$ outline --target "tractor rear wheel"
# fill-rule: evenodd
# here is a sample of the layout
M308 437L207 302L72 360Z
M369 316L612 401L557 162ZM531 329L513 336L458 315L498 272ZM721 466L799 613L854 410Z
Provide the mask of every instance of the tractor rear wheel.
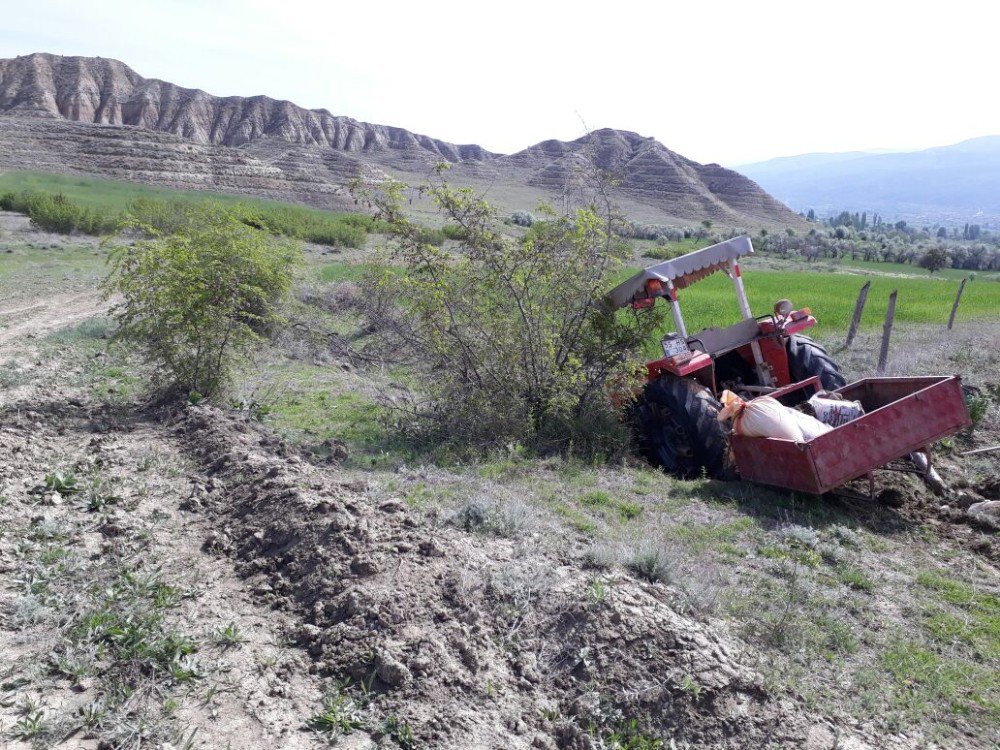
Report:
M846 380L841 373L839 367L823 347L807 336L797 335L791 335L787 342L787 349L789 370L792 381L797 382L814 376L818 376L824 390L834 390L846 385Z
M726 439L724 431L717 418L721 405L709 390L692 380L664 376L648 383L634 408L634 418L641 453L652 463L659 466L665 471L683 478L697 477L704 473L713 478L724 478L726 474Z

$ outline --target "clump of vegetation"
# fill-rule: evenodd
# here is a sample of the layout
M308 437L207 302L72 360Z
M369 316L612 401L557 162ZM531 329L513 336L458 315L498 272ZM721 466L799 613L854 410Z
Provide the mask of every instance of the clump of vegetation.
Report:
M249 226L277 235L300 239L321 245L356 248L362 247L368 232L374 230L374 223L371 217L360 215L340 215L312 210L303 207L262 204L239 204L237 213L241 220Z
M373 230L374 224L371 218L363 215L337 214L297 206L255 202L242 202L229 207L233 217L249 227L277 236L293 238L328 246L357 248L362 246L368 232ZM189 201L140 197L130 203L123 219L128 226L165 235L185 231L192 219L191 205Z
M89 196L49 176L45 179L33 179L29 173L19 182L32 187L0 193L0 209L26 214L35 226L48 231L66 234L77 232L92 235L112 234L124 224L132 228L151 228L164 235L181 230L189 221L192 206L208 201L225 203L244 224L273 234L328 246L357 248L362 246L368 233L378 228L371 217L359 214L342 214L301 206L251 199L237 201L228 197L172 191L157 191L130 184L95 180L82 183L96 195ZM443 242L445 235L439 230L434 230ZM128 200L127 192L138 195Z
M531 227L534 223L536 219L530 212L522 211L514 211L510 217L510 222L518 226L527 227Z
M24 191L19 193L8 192L0 197L0 210L14 211L26 214L34 225L47 231L66 234L77 232L93 235L101 235L111 233L117 227L118 221L117 216L112 215L76 204L60 193L56 194L32 191Z
M112 270L103 285L107 297L120 296L111 312L118 325L116 337L134 344L147 361L159 369L175 389L208 397L217 393L226 382L235 364L280 322L279 308L290 292L294 268L301 254L298 246L247 226L232 212L212 203L186 208L173 234L116 248L111 255Z
M931 273L942 269L948 266L950 261L948 253L943 247L933 247L926 252L920 259L919 264L921 267L926 269Z
M347 691L347 683L334 685L324 697L321 710L308 719L307 725L315 731L331 738L350 733L357 729L365 728L366 724L362 708L359 704Z
M430 444L482 450L518 444L544 451L556 450L606 455L624 447L627 438L607 395L611 382L625 388L637 376L638 352L662 319L662 308L625 315L606 305L604 296L631 257L628 246L617 239L613 212L589 206L562 217L543 207L545 221L536 221L522 239L506 235L495 209L466 189L453 189L440 180L422 188L440 209L460 244L457 252L439 248L403 214L401 183L382 184L378 189L355 188L368 201L394 241L393 254L405 267L405 281L383 267L374 269L365 283L364 310L371 324L386 342L386 349L409 357L427 400L411 403L400 426L414 437Z

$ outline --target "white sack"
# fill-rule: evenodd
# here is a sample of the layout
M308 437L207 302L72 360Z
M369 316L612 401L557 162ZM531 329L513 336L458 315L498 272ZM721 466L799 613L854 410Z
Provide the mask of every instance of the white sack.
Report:
M753 437L766 437L781 438L801 442L805 439L797 418L793 412L771 397L763 396L747 402L735 422L734 431L738 434Z
M802 433L804 441L808 441L831 430L831 426L803 412L793 409L787 407L783 407L793 414Z

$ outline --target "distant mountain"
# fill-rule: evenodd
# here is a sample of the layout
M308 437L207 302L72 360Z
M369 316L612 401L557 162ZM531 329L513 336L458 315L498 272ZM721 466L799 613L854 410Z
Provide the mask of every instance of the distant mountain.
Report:
M821 218L843 210L877 212L889 220L903 219L915 224L975 222L990 226L1000 223L1000 136L987 136L948 146L910 152L874 153L854 152L805 154L741 166L736 168L796 211L814 209Z
M568 192L577 180L582 166L591 161L616 175L620 183L616 197L634 221L664 223L709 219L728 226L795 225L801 219L743 175L716 165L702 165L674 153L655 140L624 131L603 128L573 142L546 141L512 155L496 154L475 145L456 145L399 128L372 124L266 97L222 97L141 76L121 62L104 58L66 57L40 53L0 61L0 167L71 171L192 188L208 188L297 200L325 206L347 206L346 182L358 174L378 178L390 173L404 179L424 176L437 162L451 162L450 180L489 189L491 199L509 208L533 208L537 201Z

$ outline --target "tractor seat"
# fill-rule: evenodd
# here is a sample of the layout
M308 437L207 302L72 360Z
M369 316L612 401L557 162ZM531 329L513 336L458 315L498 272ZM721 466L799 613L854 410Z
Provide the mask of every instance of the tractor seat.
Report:
M758 321L754 319L746 319L731 326L723 328L706 328L688 337L687 342L692 349L702 351L714 357L748 344L759 336L760 332Z

